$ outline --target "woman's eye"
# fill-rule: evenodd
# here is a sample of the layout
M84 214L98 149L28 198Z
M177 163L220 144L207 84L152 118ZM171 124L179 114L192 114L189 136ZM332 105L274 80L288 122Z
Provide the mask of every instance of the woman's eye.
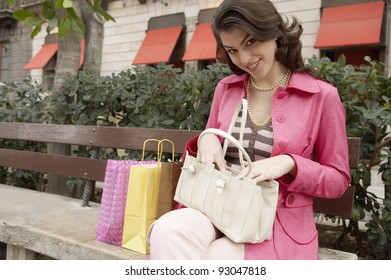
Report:
M256 41L256 39L254 38L252 38L248 40L246 44L248 46L249 46L255 43Z
M232 54L236 53L236 50L235 49L230 49L226 51L230 54Z

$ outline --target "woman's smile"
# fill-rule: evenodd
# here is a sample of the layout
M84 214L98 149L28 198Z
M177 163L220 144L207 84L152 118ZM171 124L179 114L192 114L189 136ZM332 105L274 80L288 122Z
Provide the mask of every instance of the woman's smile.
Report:
M260 61L260 58L259 60L248 65L247 68L249 68L250 70L254 70L252 69L256 68Z

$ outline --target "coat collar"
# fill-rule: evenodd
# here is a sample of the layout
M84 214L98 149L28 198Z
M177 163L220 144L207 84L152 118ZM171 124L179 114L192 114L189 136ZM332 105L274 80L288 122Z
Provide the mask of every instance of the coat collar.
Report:
M306 73L304 73L294 72L291 77L289 84L287 88L287 92L291 88L310 93L318 93L320 92L320 88L317 79ZM246 72L245 74L239 75L231 75L222 79L220 82L223 84L243 83L247 80L249 75Z

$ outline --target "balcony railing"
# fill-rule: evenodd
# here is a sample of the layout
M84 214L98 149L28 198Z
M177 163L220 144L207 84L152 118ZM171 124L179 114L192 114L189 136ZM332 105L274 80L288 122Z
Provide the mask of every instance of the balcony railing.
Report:
M22 0L18 1L18 0L13 3L9 5L6 4L7 0L0 0L0 12L7 12L12 13L20 7L23 8L27 8L37 6L43 5L41 0Z
M42 1L40 0L21 0L21 7L23 8L34 7L32 6L42 5Z
M9 5L6 4L7 1L5 0L0 0L0 12L7 12L11 13L15 11L17 6L17 4L15 2Z

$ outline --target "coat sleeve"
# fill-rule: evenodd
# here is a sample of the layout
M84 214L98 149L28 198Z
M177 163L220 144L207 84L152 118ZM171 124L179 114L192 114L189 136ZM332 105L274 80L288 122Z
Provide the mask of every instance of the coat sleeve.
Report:
M337 91L333 86L325 96L323 106L318 109L322 110L319 127L315 141L314 146L316 157L316 161L294 154L289 154L295 161L297 169L297 174L295 178L290 180L292 182L285 182L288 191L301 192L312 196L334 198L339 197L344 193L350 182L350 174L347 137L346 132L346 114ZM280 179L284 182L286 176Z

